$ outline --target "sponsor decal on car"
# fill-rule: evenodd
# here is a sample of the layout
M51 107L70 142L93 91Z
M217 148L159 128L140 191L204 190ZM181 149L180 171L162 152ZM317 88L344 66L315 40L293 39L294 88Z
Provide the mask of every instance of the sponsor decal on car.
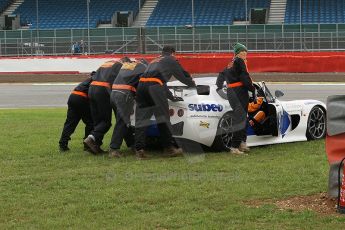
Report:
M223 110L223 106L220 104L207 104L201 103L203 104L189 104L188 107L190 111L194 111L199 112L201 111L206 112L212 112L210 111L217 112L222 112Z
M209 116L205 115L193 114L189 116L192 118L206 118Z
M194 118L198 118L196 119L201 118L207 118L220 119L221 117L221 115L215 115L199 114L192 114L187 117Z
M200 125L199 123L200 127L209 128L210 124L210 123L202 121L200 121Z

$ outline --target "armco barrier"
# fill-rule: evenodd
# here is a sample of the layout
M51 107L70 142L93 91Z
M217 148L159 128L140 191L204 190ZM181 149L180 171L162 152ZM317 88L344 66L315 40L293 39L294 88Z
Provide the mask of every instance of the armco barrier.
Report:
M250 72L299 72L303 73L324 72L345 72L345 52L291 52L287 53L248 53L248 68ZM52 56L16 58L0 58L0 73L42 73L49 72L53 73L72 72L76 73L83 72L89 72L96 69L105 60L122 57L124 55L106 55L84 56L71 56L61 57ZM207 53L201 54L178 54L177 57L182 66L191 73L215 73L219 72L226 67L233 57L233 53L217 53L215 54ZM147 58L149 61L158 55L128 55L129 57L138 58Z
M345 53L341 52L313 53L306 52L304 53L252 53L248 54L248 68L250 72L299 72L303 73L324 72L345 72ZM233 54L201 54L199 55L183 55L178 58L181 64L189 71L193 73L213 73L221 71L229 62L233 58Z

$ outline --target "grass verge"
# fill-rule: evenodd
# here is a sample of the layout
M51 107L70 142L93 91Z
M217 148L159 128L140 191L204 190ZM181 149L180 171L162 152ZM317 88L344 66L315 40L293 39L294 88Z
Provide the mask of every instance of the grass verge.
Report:
M168 159L159 157L146 161L138 161L131 155L122 159L109 159L105 156L96 157L82 151L83 124L79 126L70 143L71 152L64 154L58 152L58 141L65 117L66 109L16 109L14 110L0 110L0 126L2 130L0 140L0 229L15 228L49 229L54 228L105 229L247 229L342 229L345 217L321 216L311 211L294 212L287 210L280 210L274 205L267 204L256 208L244 205L245 201L257 199L283 199L291 196L315 194L327 190L328 168L324 147L324 141L285 144L253 148L250 157L237 157L224 153L212 153L196 155L188 155L184 158ZM110 131L103 142L109 143Z

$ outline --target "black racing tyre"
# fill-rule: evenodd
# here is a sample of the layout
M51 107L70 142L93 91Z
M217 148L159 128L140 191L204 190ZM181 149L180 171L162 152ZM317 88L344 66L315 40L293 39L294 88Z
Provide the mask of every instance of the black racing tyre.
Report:
M219 121L217 128L217 133L214 141L212 147L213 150L218 151L229 151L231 146L232 134L233 136L232 131L233 122L232 113L228 112L223 115Z
M308 140L315 140L322 139L325 137L326 131L326 112L324 109L319 106L314 106L310 112L307 123L307 127L306 136Z

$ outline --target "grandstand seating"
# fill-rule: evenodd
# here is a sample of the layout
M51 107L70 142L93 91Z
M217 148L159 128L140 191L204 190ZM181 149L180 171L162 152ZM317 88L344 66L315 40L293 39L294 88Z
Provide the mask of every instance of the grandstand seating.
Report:
M87 4L86 0L61 0L57 1L47 0L39 0L39 28L42 29L75 28L87 28L88 24L87 19ZM133 11L134 15L137 15L139 9L138 4L138 0L101 0L103 1L95 0L91 0L89 5L90 21L90 28L96 28L99 21L111 22L111 18L115 11ZM29 25L31 29L36 28L36 0L25 0L23 4L13 13L21 15L21 25Z
M46 29L73 28L87 28L87 7L86 0L62 0L58 1L46 0L38 0L39 18L39 29ZM235 21L244 21L246 13L245 0L194 0L195 25L231 25ZM149 19L146 26L150 27L157 26L183 26L192 24L192 0L160 0ZM345 0L301 0L302 4L302 24L323 23L345 23ZM110 23L112 15L117 11L133 11L135 17L139 11L138 0L90 0L90 28L95 28L99 22L105 22ZM26 0L13 14L20 14L22 25L30 25L31 30L36 28L36 0ZM287 0L284 24L300 24L300 0ZM247 8L249 16L250 8L269 8L271 0L247 0L248 5ZM14 0L0 0L0 11L2 11ZM141 0L141 4L145 1Z
M0 12L3 12L13 1L14 0L0 0Z
M232 24L234 20L245 20L245 1L241 0L233 0L229 1L219 0L194 0L195 11L195 25L227 25ZM160 0L157 5L147 23L146 26L173 26L188 25L192 24L192 5L191 1L181 0ZM248 0L248 14L251 8L269 8L270 4L270 0Z
M301 20L303 24L322 23L345 23L345 2L337 0L302 0L302 20ZM300 23L300 1L292 0L287 0L287 6L285 16L285 24L296 24Z

